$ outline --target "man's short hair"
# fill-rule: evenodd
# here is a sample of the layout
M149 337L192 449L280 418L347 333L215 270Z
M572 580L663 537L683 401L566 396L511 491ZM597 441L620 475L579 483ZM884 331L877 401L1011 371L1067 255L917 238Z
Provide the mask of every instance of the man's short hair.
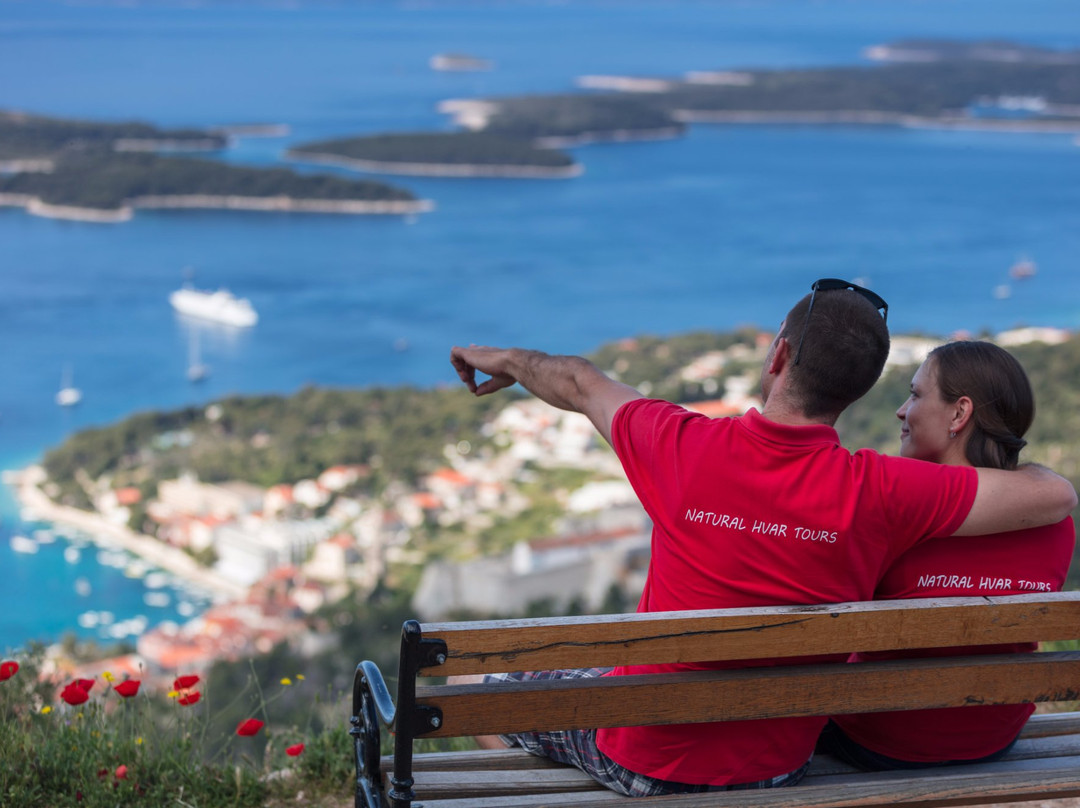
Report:
M818 291L808 322L806 317L811 295L804 296L788 313L781 336L788 340L793 355L799 348L800 334L802 338L800 363L789 367L789 376L793 395L807 417L838 416L845 408L868 392L880 376L889 352L890 341L888 329L880 312L861 294L846 289Z

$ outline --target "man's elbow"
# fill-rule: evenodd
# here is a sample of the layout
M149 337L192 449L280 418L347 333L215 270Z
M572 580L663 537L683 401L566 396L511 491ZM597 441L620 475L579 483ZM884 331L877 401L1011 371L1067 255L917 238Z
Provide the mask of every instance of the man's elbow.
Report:
M1070 483L1064 487L1062 502L1060 507L1061 513L1059 521L1064 519L1069 516L1078 505L1078 496L1075 487Z
M1021 467L1020 471L1028 473L1036 484L1036 488L1031 491L1032 497L1031 502L1041 501L1045 523L1056 523L1068 517L1077 506L1078 500L1076 488L1069 480L1050 470L1036 464Z

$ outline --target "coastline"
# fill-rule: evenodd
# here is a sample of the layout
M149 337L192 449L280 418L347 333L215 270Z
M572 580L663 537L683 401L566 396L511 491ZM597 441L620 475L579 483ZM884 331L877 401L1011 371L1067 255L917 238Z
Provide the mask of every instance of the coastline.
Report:
M225 578L218 573L200 565L191 557L182 551L168 546L155 539L107 521L97 514L58 504L52 501L40 487L45 478L41 466L32 466L22 470L5 473L4 483L12 489L20 506L33 512L44 521L69 526L103 539L191 583L211 591L220 599L237 599L246 596L247 588Z
M303 199L282 196L270 197L219 196L202 194L136 197L128 200L118 209L99 209L46 203L38 197L27 194L0 193L0 206L23 207L29 214L49 218L101 223L121 223L131 220L136 209L205 209L359 215L408 215L429 212L435 208L431 200L337 200Z
M289 151L285 153L286 158L297 161L334 166L364 172L415 176L546 179L560 179L577 177L584 173L584 168L579 162L563 167L463 164L419 163L391 162L342 157L338 155Z
M46 218L111 224L129 221L134 213L129 206L111 210L106 210L64 205L56 205L44 202L40 198L27 194L0 193L0 206L23 207L29 214Z
M760 125L844 125L899 126L911 128L1027 133L1065 134L1080 132L1080 119L1072 121L1055 120L1051 121L1037 120L974 118L963 116L941 117L928 117L897 113L866 111L815 111L677 110L673 114L676 119L686 123Z

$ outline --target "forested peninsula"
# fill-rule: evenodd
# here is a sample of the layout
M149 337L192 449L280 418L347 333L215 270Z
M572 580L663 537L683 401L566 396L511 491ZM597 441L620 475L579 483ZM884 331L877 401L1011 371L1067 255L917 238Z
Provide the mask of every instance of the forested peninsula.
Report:
M20 206L37 215L105 222L129 220L137 208L210 208L263 211L362 214L409 214L430 210L431 204L404 190L376 181L346 179L327 175L302 175L285 168L262 169L235 166L212 160L178 156L172 152L220 149L227 144L222 135L200 130L161 130L146 124L103 124L0 112L0 205Z
M625 77L590 77L590 85L621 87L624 92L486 100L448 109L464 124L488 131L538 138L598 137L617 133L659 131L671 126L676 133L686 122L823 122L955 126L976 123L986 127L1043 129L1080 128L1080 53L1054 51L1009 43L909 40L868 49L868 54L880 63L857 66L793 69L698 71L681 78L638 80Z

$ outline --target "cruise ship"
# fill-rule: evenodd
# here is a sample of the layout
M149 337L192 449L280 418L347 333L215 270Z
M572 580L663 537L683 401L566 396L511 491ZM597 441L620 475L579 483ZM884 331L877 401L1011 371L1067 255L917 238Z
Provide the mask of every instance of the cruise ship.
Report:
M258 314L246 298L237 298L224 288L211 292L186 287L170 293L170 303L176 311L185 315L232 326L241 327L253 326L258 321Z

